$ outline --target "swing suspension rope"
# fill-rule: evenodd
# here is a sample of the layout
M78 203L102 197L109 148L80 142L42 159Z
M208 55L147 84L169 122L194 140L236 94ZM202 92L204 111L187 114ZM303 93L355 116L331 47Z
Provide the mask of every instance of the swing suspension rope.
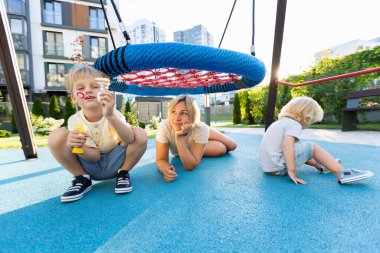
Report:
M102 71L111 78L111 82L110 89L115 91L145 95L173 95L185 92L195 94L199 94L234 91L235 90L253 87L262 81L265 75L265 66L260 60L254 57L253 44L251 50L251 55L248 55L233 51L205 46L176 43L154 43L148 44L130 45L130 38L121 19L120 15L113 0L111 0L112 5L117 17L124 36L127 41L127 45L116 49L99 58L94 64L94 67ZM234 9L237 0L234 1L230 14L218 47L222 46L221 45ZM254 34L252 37L252 44L254 41ZM109 29L110 34L113 32ZM104 11L103 3L102 7Z
M298 87L305 86L313 84L326 82L335 80L347 78L361 75L374 73L376 72L380 72L380 67L376 67L371 69L359 71L348 73L343 74L325 78L318 79L316 80L299 83L297 84L285 82L277 80L276 81L275 83L278 85L280 84L286 86L294 87Z

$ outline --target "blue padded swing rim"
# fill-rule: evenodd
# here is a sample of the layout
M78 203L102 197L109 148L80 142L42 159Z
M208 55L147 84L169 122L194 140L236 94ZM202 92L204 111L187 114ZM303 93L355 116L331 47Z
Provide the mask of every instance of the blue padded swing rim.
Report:
M261 82L265 76L265 67L262 61L253 56L229 50L215 48L206 46L170 42L168 43L158 43L129 45L118 48L97 59L93 66L97 69L100 70L109 76L111 80L110 90L138 95L151 96L157 96L176 95L185 93L192 94L200 94L225 92L253 87ZM123 82L117 82L116 76L133 71L140 71L159 68L168 68L193 69L217 72L230 73L241 75L242 79L234 83L229 83L213 85L208 87L184 88L164 88L144 87L134 84L127 85Z

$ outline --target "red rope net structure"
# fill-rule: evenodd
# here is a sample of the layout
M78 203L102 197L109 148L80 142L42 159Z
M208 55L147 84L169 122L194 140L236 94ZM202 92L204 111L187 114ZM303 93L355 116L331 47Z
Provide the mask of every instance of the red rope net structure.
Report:
M119 80L127 83L134 84L142 86L148 86L154 88L195 88L201 86L210 86L218 84L222 84L234 82L242 78L240 75L223 73L200 70L189 70L173 68L163 68L159 69L139 71L135 71L120 75L120 79Z

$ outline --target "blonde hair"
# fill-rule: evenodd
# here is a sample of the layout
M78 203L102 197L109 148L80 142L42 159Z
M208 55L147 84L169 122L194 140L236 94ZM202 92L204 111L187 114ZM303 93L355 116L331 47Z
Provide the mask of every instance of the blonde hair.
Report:
M66 76L64 84L66 88L69 93L72 93L73 90L73 86L77 81L89 76L94 78L95 80L101 84L106 87L109 85L109 79L107 75L106 75L102 72L86 64L79 63L81 64L75 64L69 71Z
M194 98L191 96L187 94L181 94L183 95L179 95L172 100L169 104L168 109L168 113L169 119L172 115L172 112L174 108L179 102L184 101L186 105L190 121L193 126L197 126L200 122L200 110Z
M303 126L307 126L313 123L322 121L324 112L320 105L316 101L309 97L297 97L292 99L282 108L279 114L279 118L286 117L290 118L298 122Z

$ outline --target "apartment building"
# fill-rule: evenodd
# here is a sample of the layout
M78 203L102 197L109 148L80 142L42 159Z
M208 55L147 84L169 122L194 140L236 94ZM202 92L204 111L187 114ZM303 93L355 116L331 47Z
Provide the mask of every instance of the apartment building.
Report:
M166 34L163 29L159 28L156 24L155 22L150 21L147 19L142 19L135 22L131 25L127 27L127 31L129 34L131 38L133 44L141 44L148 43L165 42L166 40Z
M190 29L189 29L182 31L182 30L174 32L174 41L177 42L193 44L200 45L213 46L214 42L213 40L213 36L207 31L207 28L202 25L197 25Z
M53 94L59 97L59 103L63 103L67 94L64 85L64 74L75 64L74 59L80 59L84 62L91 63L101 56L113 49L108 30L109 28L114 35L117 48L122 42L122 37L118 29L118 23L111 5L105 1L110 27L106 27L105 17L99 0L4 0L6 3L10 26L16 50L18 62L23 78L23 82L26 92L27 100L31 101L34 96L42 97L43 101L48 101ZM10 100L5 89L5 82L0 81L0 87L5 101Z

